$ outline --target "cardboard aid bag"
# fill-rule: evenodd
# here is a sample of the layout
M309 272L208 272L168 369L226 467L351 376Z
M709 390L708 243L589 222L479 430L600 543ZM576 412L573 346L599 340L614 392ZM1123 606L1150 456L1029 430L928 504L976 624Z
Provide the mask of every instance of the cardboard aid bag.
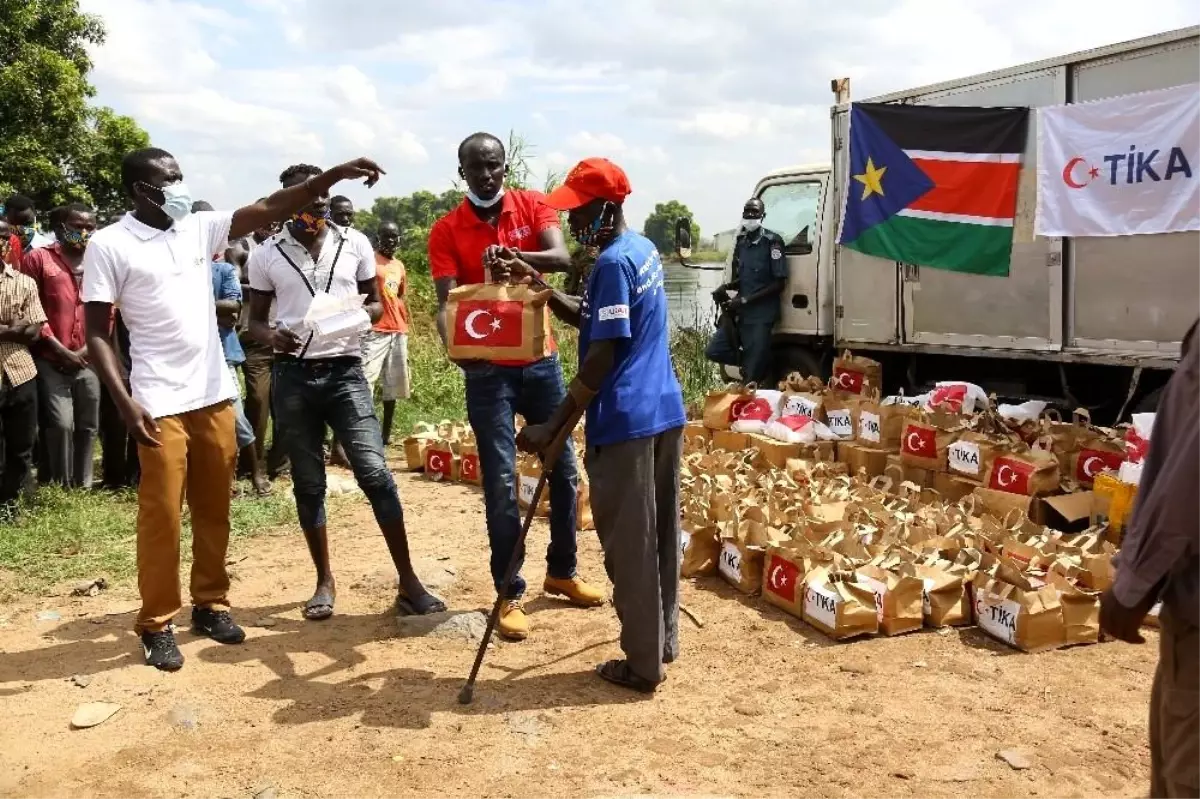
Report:
M803 416L823 423L826 418L824 407L824 402L827 389L824 383L817 377L804 378L798 373L793 373L780 383L781 395L778 416Z
M459 461L458 478L461 482L476 485L481 485L481 476L478 451L477 445L473 435L469 435L458 447Z
M414 425L413 431L404 441L406 465L408 471L422 471L425 467L425 454L430 442L439 437L436 426L427 422L422 422Z
M860 406L863 398L840 392L832 391L824 397L824 407L826 418L826 425L834 435L843 440L851 440L856 437Z
M740 412L744 404L754 399L754 389L737 384L730 384L725 388L709 392L705 398L703 414L703 425L710 430L730 430L737 417L735 413Z
M950 473L978 482L984 479L997 455L1007 449L1005 441L997 436L974 430L960 432L954 441L947 449L947 468Z
M438 438L431 441L428 445L425 452L425 476L429 479L436 481L449 481L458 479L459 471L459 457L455 450L457 444L447 439Z
M922 629L923 623L923 582L910 575L898 574L870 564L856 569L857 582L867 587L874 596L879 631L888 636L897 635Z
M576 505L576 531L586 531L595 529L594 519L590 504L590 485L584 477L585 473L581 473L577 486Z
M520 510L527 510L532 502L542 471L540 462L536 456L528 455L519 455L518 459L517 478L517 493ZM547 517L549 513L549 487L543 490L535 515L541 517Z
M879 628L878 616L873 593L865 586L856 582L853 573L834 572L827 566L820 566L807 573L804 578L804 597L803 620L836 640L842 640L859 636L875 634Z
M1051 584L1058 590L1064 626L1064 646L1096 643L1100 640L1099 611L1100 591L1088 589L1071 580L1066 576L1052 570L1048 576Z
M864 357L855 355L847 349L840 357L834 360L831 382L836 390L858 395L866 394L868 386L878 391L882 389L882 365L877 361Z
M763 598L769 603L798 618L803 618L804 592L803 583L808 564L807 554L811 553L811 548L796 542L786 542L780 545L773 545L767 548L762 576Z
M721 549L718 561L718 571L723 578L741 592L752 595L761 592L765 551L775 538L764 522L748 517L739 522L733 521L724 523L721 538ZM749 515L757 515L754 508Z
M543 359L551 353L548 301L552 291L536 291L527 285L488 284L462 285L451 290L447 301L448 339L448 355L453 359L500 361L534 361Z
M902 398L890 397L882 401L877 398L863 401L859 406L857 434L857 441L868 446L895 452L900 449L905 420L920 412L913 406L905 403Z
M681 577L688 578L714 575L717 571L717 566L722 548L722 543L719 536L718 528L714 525L695 526L685 522L682 527L680 540L681 554Z
M1032 497L1053 494L1059 489L1061 483L1060 464L1055 455L1043 450L1026 448L1022 446L996 455L983 484L991 490Z
M957 567L943 560L940 564L914 564L902 566L901 570L922 581L922 610L924 622L932 627L969 626L972 622L972 611L965 568Z
M922 413L908 419L904 424L901 439L900 457L904 464L932 471L947 471L948 450L957 438L956 434L938 425L929 415Z
M987 634L1022 651L1036 652L1059 648L1065 644L1065 631L1062 608L1058 591L1052 584L1036 588L1029 584L1019 586L981 572L975 575L972 588L974 600L973 607L976 623Z
M1081 438L1077 443L1078 450L1069 453L1065 475L1069 475L1082 488L1089 489L1093 487L1097 477L1107 472L1119 472L1122 463L1126 460L1126 449L1123 441L1114 433L1110 435L1098 429L1097 434Z

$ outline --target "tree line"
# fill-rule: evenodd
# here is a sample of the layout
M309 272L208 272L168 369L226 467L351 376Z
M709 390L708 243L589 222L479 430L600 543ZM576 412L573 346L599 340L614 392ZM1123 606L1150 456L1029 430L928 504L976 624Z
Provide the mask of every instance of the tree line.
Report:
M103 23L97 16L80 12L77 0L0 0L0 127L0 201L14 192L30 196L42 209L77 201L95 206L102 218L122 213L126 206L120 180L120 160L126 152L149 145L149 136L132 118L117 114L111 108L89 104L96 91L87 78L92 66L87 47L101 45L106 37Z

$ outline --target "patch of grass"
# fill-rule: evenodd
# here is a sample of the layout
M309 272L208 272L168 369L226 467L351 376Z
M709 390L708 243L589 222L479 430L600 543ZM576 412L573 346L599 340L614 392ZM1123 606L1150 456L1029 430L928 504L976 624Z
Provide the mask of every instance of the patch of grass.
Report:
M0 524L0 567L15 578L9 590L14 593L36 592L63 581L103 576L113 582L132 578L136 571L136 493L131 490L121 492L66 490L52 485L39 488L34 504L26 508L16 522ZM233 536L245 536L295 522L295 510L291 492L283 485L278 485L272 497L260 498L247 494L232 501L231 524ZM184 563L190 563L191 535L190 520L185 510L180 556Z

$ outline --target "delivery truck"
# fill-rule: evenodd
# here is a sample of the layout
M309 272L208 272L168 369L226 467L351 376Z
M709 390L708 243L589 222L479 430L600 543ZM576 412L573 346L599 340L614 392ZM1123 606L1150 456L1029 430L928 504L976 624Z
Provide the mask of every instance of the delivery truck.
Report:
M766 205L766 226L784 237L789 275L781 299L782 313L774 338L777 371L828 375L833 357L846 348L883 362L885 391L920 391L940 379L968 380L1006 397L1043 398L1067 408L1086 407L1108 422L1133 410L1151 410L1178 357L1182 337L1200 312L1200 236L1197 232L1078 239L1035 237L1037 143L1036 120L1032 115L1020 174L1009 275L998 277L939 270L865 255L837 244L849 175L849 80L833 80L836 101L831 111L831 163L780 169L760 178L753 193ZM1123 43L873 98L868 102L968 106L1044 106L1078 102L1200 82L1200 25Z

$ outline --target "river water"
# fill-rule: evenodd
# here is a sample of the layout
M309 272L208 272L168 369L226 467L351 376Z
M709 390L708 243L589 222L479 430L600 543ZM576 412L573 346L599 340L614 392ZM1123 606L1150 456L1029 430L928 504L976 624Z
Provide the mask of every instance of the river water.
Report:
M698 264L706 269L690 269L673 260L664 264L666 274L665 282L672 327L696 327L708 331L715 327L716 307L711 297L712 291L723 282L723 264L717 263Z

